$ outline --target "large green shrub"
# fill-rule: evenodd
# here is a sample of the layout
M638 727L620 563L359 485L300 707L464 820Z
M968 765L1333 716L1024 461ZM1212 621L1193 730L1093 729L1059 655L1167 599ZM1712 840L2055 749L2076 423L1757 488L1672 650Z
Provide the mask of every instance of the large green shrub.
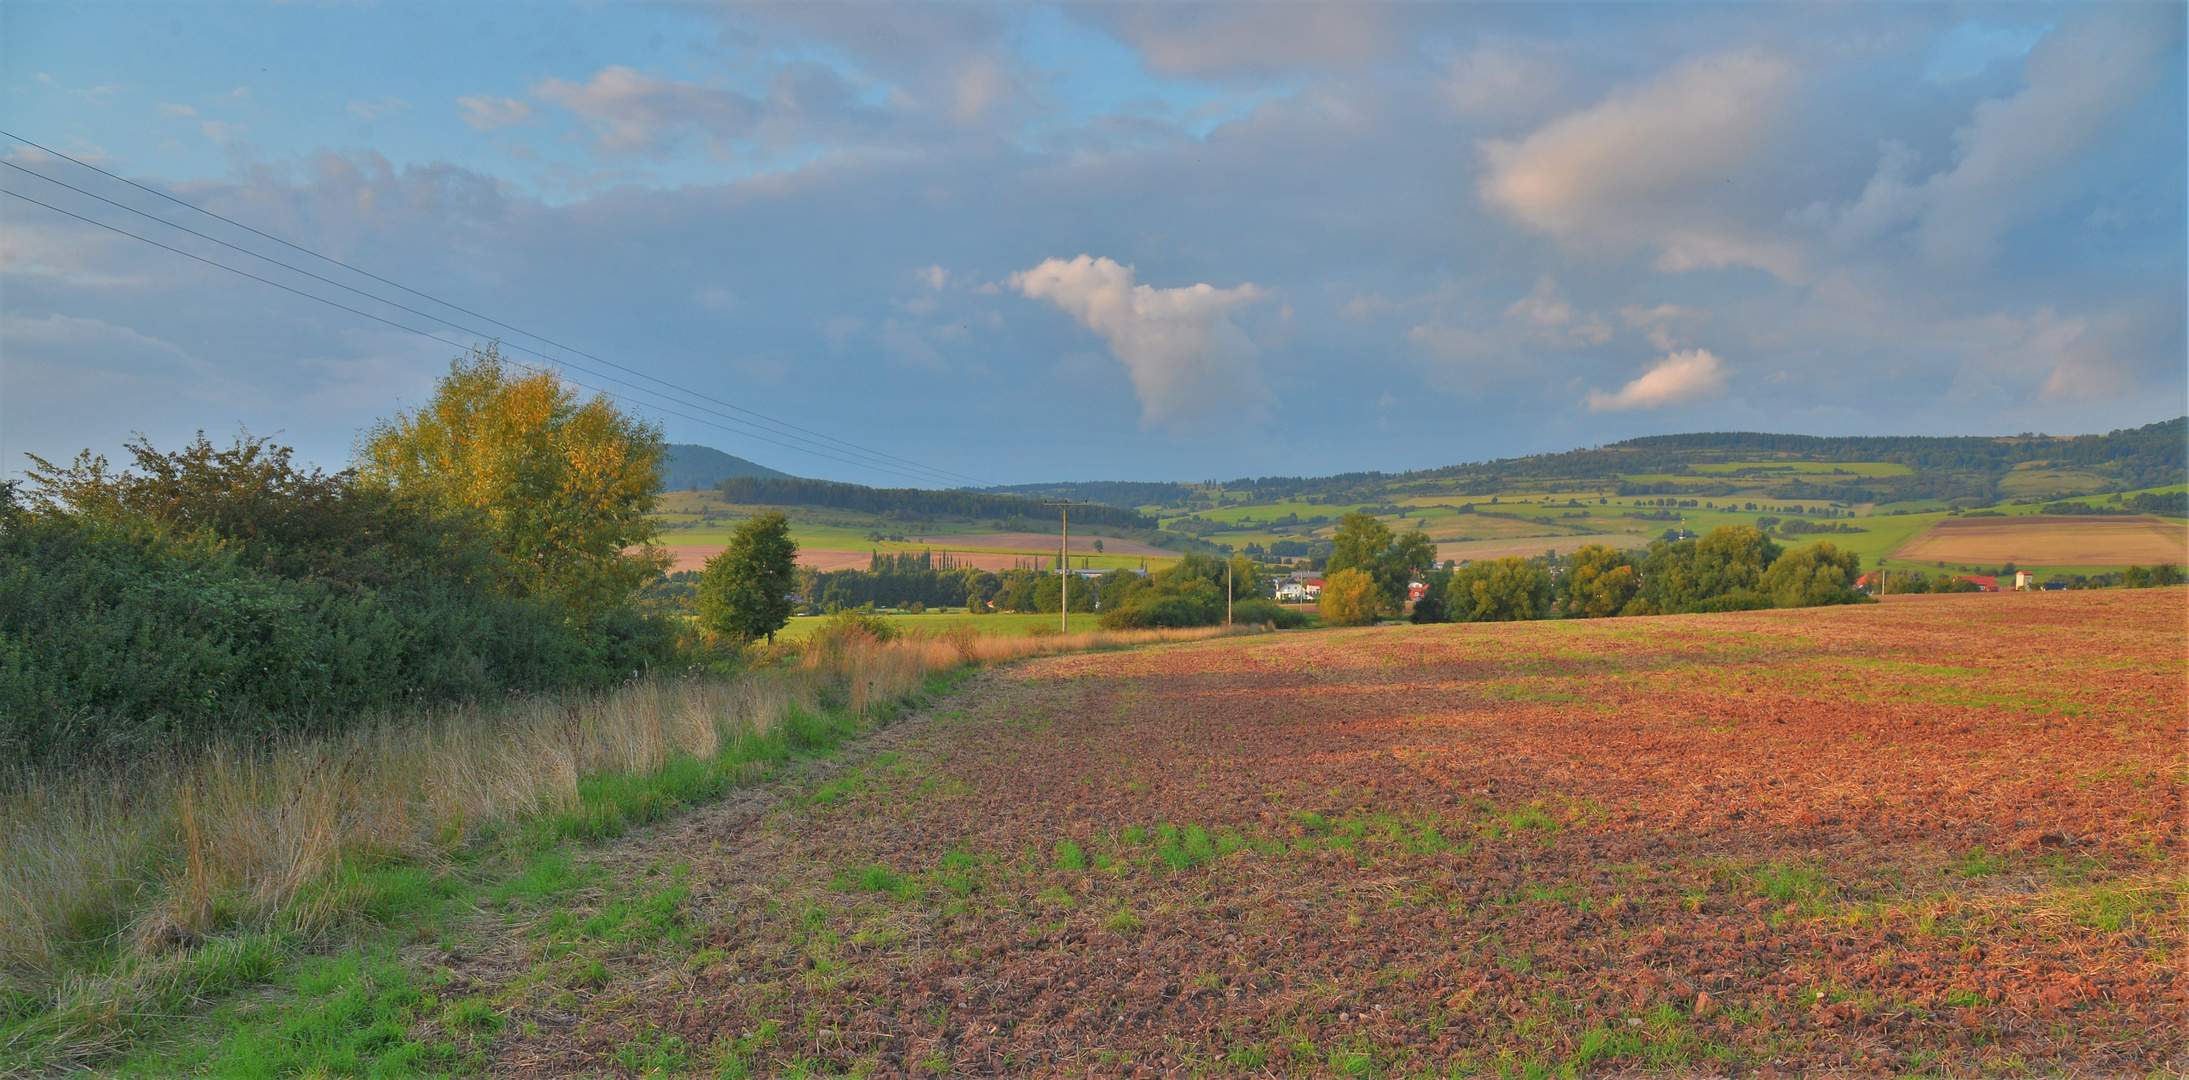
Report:
M164 455L141 441L131 446L137 468L119 473L87 454L65 468L38 460L26 491L0 490L0 760L35 762L132 755L185 743L330 729L404 703L613 682L668 656L667 625L639 615L633 603L595 604L581 616L552 598L515 593L472 516L333 474L296 469L286 449L245 437L223 450L202 438L181 452Z

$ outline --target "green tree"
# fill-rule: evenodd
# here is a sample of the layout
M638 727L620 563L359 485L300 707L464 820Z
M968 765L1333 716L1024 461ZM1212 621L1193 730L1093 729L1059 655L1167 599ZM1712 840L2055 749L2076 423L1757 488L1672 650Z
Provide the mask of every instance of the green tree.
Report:
M788 596L796 583L796 543L790 538L789 523L782 513L771 511L739 523L726 549L706 562L698 591L699 621L709 629L745 642L764 635L772 644L774 633L787 623L793 608Z
M1596 618L1619 615L1634 598L1639 587L1638 571L1629 553L1604 545L1590 543L1569 555L1567 572L1562 583L1566 594L1566 613L1572 616Z
M1265 596L1271 589L1266 582L1262 565L1250 557L1242 554L1236 554L1231 557L1228 564L1231 576L1230 582L1234 599L1240 601Z
M1502 558L1473 563L1455 570L1447 590L1446 607L1448 617L1454 621L1486 622L1536 620L1549 614L1553 593L1553 581L1547 568L1539 563L1515 555Z
M1334 547L1325 568L1327 574L1355 568L1369 574L1384 594L1386 610L1396 610L1404 604L1411 580L1434 567L1437 554L1436 545L1418 528L1396 537L1384 524L1364 512L1356 511L1342 517L1333 541Z
M1386 599L1381 589L1369 574L1359 568L1346 568L1326 575L1325 584L1318 598L1318 610L1327 622L1340 626L1357 626L1371 624L1384 608Z
M364 483L427 499L476 519L502 561L505 586L514 594L552 599L577 619L586 620L627 605L639 587L666 569L668 557L653 546L658 530L652 518L667 458L660 429L620 412L604 394L583 401L553 373L513 371L491 345L455 360L424 407L373 426L360 440L360 473Z
M1699 540L1660 541L1651 545L1641 567L1640 607L1660 614L1754 609L1772 606L1759 589L1763 572L1780 556L1781 548L1753 526L1729 525L1718 527Z
M1447 606L1449 584L1454 572L1449 570L1430 571L1424 578L1425 588L1421 598L1415 601L1409 620L1417 624L1441 623L1449 621Z
M1841 550L1828 541L1819 541L1808 546L1788 551L1775 560L1759 581L1760 591L1771 599L1774 606L1784 608L1821 606L1864 602L1867 598L1853 588L1853 584L1860 575L1860 559L1855 553Z
M1398 610L1405 602L1409 594L1411 582L1428 574L1437 562L1437 547L1419 528L1397 535L1376 561L1373 573L1389 601L1391 610Z
M1372 574L1378 561L1392 544L1393 535L1389 528L1375 518L1363 512L1355 511L1342 516L1333 538L1333 548L1325 567L1326 574L1334 574L1345 569L1358 569Z

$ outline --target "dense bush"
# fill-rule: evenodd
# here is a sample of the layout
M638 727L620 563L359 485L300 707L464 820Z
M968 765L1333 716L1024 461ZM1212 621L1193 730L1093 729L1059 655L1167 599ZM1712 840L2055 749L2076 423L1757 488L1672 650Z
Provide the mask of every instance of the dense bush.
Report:
M1347 568L1328 574L1318 598L1318 610L1326 622L1340 626L1357 626L1372 623L1385 608L1389 601L1373 577L1361 569Z
M1548 569L1538 561L1514 556L1468 564L1455 571L1447 588L1446 613L1452 621L1497 622L1541 619L1549 615L1554 583Z
M86 453L66 467L36 459L27 486L0 488L0 761L33 762L141 754L187 743L336 728L395 705L523 690L608 684L669 658L673 646L667 623L639 614L633 576L602 555L565 577L585 581L584 588L543 587L537 570L512 569L514 554L544 549L489 513L412 490L293 466L289 450L249 436L218 449L201 436L181 452L161 453L142 440L130 445L134 468L118 472ZM595 530L581 547L606 549L616 536ZM569 516L548 527L548 547Z
M1101 626L1110 629L1135 629L1203 626L1221 623L1226 616L1228 583L1235 621L1263 624L1298 625L1292 615L1277 605L1245 607L1265 598L1261 566L1248 558L1237 555L1228 561L1200 553L1189 553L1173 565L1145 576L1129 571L1114 571L1099 578L1102 609ZM1053 605L1057 593L1053 586L1048 593Z

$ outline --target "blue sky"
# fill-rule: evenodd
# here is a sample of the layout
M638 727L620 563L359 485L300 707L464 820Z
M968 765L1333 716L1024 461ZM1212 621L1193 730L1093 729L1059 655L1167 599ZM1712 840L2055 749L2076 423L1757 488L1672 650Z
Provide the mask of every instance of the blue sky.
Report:
M2180 5L1181 5L10 4L0 8L0 118L6 131L512 326L517 333L432 308L509 345L571 360L578 381L623 378L529 333L682 387L631 401L669 433L807 475L899 484L938 475L735 421L755 413L980 481L1179 479L1416 468L1687 430L1956 434L2102 430L2181 415L2185 406L2184 42ZM423 399L456 348L322 305L10 198L0 201L0 455L113 452L136 430L162 444L247 427L336 467L363 426ZM1 187L403 322L416 318L47 183L46 175L268 255L304 256L11 141ZM318 272L393 299L388 288L320 263Z

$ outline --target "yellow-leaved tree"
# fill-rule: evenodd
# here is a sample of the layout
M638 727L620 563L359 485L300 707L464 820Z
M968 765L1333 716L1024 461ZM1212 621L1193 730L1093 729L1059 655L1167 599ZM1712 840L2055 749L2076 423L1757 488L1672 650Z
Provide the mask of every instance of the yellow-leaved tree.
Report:
M1318 609L1326 622L1341 626L1357 626L1371 624L1389 601L1373 577L1361 569L1346 568L1329 574L1318 597Z
M517 370L492 345L456 359L423 408L376 424L361 439L358 455L362 480L429 501L475 519L503 564L504 587L512 593L555 601L580 621L624 605L637 588L667 566L667 555L654 546L658 529L650 516L661 488L667 448L658 427L623 413L603 394L584 400L553 372Z

